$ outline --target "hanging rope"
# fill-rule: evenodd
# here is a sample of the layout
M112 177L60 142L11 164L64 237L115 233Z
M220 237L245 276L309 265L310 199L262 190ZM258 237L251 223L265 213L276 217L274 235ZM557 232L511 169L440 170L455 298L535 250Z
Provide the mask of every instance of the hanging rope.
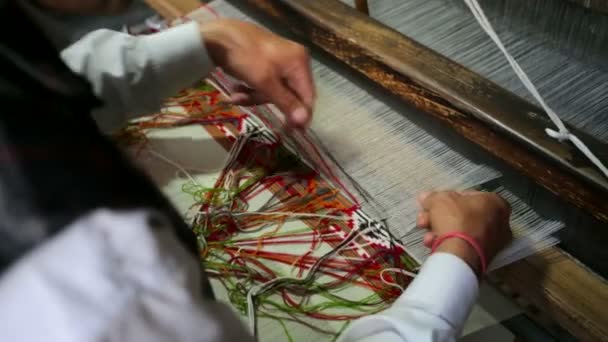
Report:
M569 141L582 153L608 178L608 169L590 149L574 134L570 132L558 115L548 106L534 85L519 64L507 50L495 31L477 0L464 0L465 2L480 25L504 55L517 76L526 88L538 102L544 110L550 119L557 128L557 130L548 128L545 129L546 134L555 139L561 142Z

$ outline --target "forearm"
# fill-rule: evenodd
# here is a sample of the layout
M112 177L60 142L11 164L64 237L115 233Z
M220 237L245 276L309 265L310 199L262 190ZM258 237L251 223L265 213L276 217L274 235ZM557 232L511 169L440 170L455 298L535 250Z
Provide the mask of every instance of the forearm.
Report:
M352 326L342 335L341 341L389 342L396 341L453 341L457 339L476 299L478 292L478 280L471 268L460 258L452 254L444 253L436 253L427 260L417 276L404 293L390 308L379 314L366 317L354 322Z
M192 22L149 36L133 36L123 33L104 29L91 32L62 52L61 56L69 67L89 80L96 95L103 101L104 105L93 114L101 129L105 131L112 131L124 124L126 120L158 110L163 100L200 79L206 77L213 68L213 64L207 53L198 25Z
M483 274L487 266L501 249L507 245L512 236L509 225L510 208L507 202L496 194L471 191L465 192L423 192L416 198L421 210L417 216L417 227L428 230L423 237L423 244L435 251L422 266L421 270L402 296L387 311L356 321L343 337L342 341L455 341L458 337L477 297L479 287L477 276Z

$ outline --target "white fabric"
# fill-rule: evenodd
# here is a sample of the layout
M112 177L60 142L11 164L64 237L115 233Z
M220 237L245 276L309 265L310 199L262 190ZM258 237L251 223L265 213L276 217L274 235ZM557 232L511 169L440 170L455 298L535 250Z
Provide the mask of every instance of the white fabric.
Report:
M410 341L421 342L454 341L459 336L478 294L478 282L474 273L466 263L454 255L442 253L437 253L430 256L424 264L421 270L402 296L387 310L381 313L363 318L353 323L341 337L339 341L383 342Z
M104 106L92 114L103 131L110 132L120 127L125 121L138 115L150 113L158 110L164 99L175 94L180 90L207 76L213 68L213 64L207 52L197 23L191 22L158 33L146 36L132 36L125 33L103 29L93 31L61 52L62 59L73 71L86 77L92 85L95 93L104 102Z
M205 302L201 295L200 275L198 263L179 243L170 228L161 218L153 217L144 211L121 213L100 210L73 223L61 233L19 261L0 278L0 341L53 341L66 342L119 341L248 341L247 332L237 323L238 319L225 304L214 302Z

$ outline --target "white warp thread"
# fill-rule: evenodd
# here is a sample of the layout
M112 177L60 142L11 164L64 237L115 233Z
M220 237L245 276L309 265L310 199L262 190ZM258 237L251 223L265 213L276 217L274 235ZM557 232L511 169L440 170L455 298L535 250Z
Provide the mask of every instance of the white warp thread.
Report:
M558 130L547 128L544 130L549 136L561 142L569 141L582 153L608 178L608 169L594 154L577 136L570 132L558 115L548 106L536 88L518 63L507 50L495 31L482 9L477 0L464 0L475 18L480 25L501 51L518 77L526 88L540 104Z

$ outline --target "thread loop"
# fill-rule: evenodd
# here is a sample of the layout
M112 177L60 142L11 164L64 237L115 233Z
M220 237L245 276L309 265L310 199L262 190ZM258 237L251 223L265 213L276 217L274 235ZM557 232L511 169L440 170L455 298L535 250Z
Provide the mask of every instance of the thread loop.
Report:
M570 141L571 137L571 133L568 131L558 131L553 129L547 128L546 127L545 131L547 135L561 142Z

